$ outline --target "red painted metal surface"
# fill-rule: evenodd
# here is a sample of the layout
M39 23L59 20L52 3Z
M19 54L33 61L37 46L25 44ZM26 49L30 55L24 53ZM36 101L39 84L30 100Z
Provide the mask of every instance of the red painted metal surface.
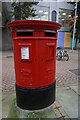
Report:
M58 23L46 21L32 20L19 20L11 22L8 23L8 27L12 27L12 36L13 42L14 58L15 70L16 84L19 86L26 88L38 88L50 85L51 84L55 81L55 74L56 56L56 51L57 33L57 29L60 29L60 24ZM27 47L29 51L29 59L22 59L21 56L22 55L21 50L22 47ZM27 30L28 33L31 29L33 34L31 35L23 35L23 36L19 34L18 36L17 32L19 30L23 30L21 31ZM53 36L51 33L51 36L45 35L45 30L53 30L55 32Z

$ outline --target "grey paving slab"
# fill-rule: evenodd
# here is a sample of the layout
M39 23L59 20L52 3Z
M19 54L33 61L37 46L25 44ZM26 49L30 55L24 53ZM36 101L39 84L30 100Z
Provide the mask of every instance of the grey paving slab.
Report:
M2 90L0 90L0 102L2 99Z
M0 118L2 118L2 90L0 90Z
M71 89L79 95L80 95L80 93L78 91L78 86L73 85L75 86L70 86Z
M12 118L16 117L21 118L56 118L56 116L55 116L53 107L51 105L50 107L43 110L35 111L29 111L25 110L27 111L16 108L18 107L13 107L13 105L11 109L12 111L9 112L8 118ZM13 111L13 109L14 109L14 110Z
M78 93L80 96L80 84L78 84Z
M2 95L3 100L2 98L2 116L3 118L7 118L10 108L12 104L12 102L15 98L16 96L14 91L13 94L6 92Z
M2 53L2 57L6 57L9 56L7 57L12 56L13 58L13 51L3 51Z
M75 75L80 76L80 68L78 69L73 69L68 71L70 71L75 74Z
M63 108L67 114L68 114L70 118L77 118L78 116L78 94L76 94L73 90L68 87L58 87L57 89L56 98L60 103L62 107L63 105Z
M15 96L16 98L15 92L15 90L13 93L9 92L4 92L3 96L2 107L2 117L5 118L56 118L56 116L54 110L53 105L45 109L43 109L39 111L23 111L16 106L16 100Z

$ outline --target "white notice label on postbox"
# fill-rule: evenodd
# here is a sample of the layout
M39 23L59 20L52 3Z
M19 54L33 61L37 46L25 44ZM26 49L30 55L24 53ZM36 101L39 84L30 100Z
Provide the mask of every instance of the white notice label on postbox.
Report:
M24 59L29 59L29 47L21 47L21 58Z

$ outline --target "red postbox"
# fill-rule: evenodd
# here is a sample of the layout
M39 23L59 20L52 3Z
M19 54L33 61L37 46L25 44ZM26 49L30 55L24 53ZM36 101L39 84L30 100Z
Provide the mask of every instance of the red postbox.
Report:
M14 54L15 75L16 79L16 91L17 103L18 107L23 108L21 109L34 110L41 109L47 107L52 104L55 100L55 75L56 57L56 51L57 33L57 29L60 29L61 25L59 23L47 21L33 20L17 20L8 23L8 27L11 27L12 29L13 48Z

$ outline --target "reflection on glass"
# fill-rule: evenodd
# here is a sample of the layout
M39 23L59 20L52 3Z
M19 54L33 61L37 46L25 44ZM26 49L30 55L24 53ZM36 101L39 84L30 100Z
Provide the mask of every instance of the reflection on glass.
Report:
M66 10L68 9L64 10L66 9L60 9L59 12L59 16L58 20L59 18L59 23L60 23L62 28L64 29L62 30L69 31L70 31L70 27L69 23L70 23L72 17L71 16L72 11L70 10Z

